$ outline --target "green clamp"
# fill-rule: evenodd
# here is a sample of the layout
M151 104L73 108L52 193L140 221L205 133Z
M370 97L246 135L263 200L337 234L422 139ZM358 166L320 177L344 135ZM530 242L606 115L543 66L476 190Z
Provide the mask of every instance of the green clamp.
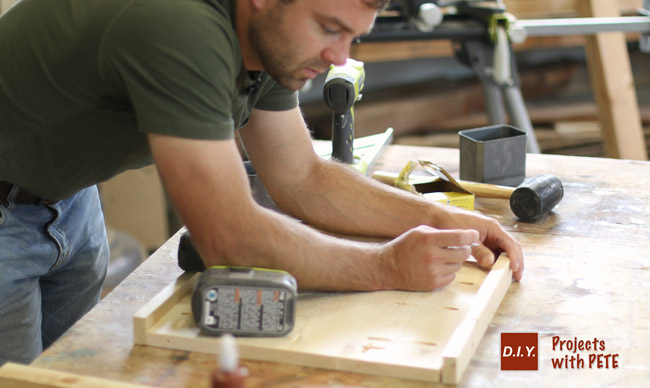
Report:
M493 42L497 42L497 28L500 26L504 27L505 31L508 32L510 27L511 21L511 16L505 12L500 14L493 14L488 21L488 34L490 38Z

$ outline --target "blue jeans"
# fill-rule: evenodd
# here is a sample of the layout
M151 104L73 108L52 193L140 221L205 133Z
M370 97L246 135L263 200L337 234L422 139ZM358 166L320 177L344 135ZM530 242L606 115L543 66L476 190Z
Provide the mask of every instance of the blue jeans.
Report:
M0 365L8 361L29 363L87 312L98 302L109 259L109 252L103 216L96 186L85 189L71 197L53 204L20 204L13 201L18 190L15 186L6 201L0 204Z

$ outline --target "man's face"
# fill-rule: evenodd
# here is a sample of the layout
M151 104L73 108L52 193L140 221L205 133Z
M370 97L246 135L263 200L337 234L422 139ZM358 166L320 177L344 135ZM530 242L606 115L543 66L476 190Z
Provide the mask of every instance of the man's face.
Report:
M264 68L276 81L289 90L298 90L310 79L315 78L317 74L328 70L331 64L343 65L348 57L351 43L355 38L368 32L371 28L377 11L364 4L362 0L297 0L287 3L277 0L267 0L267 5L252 17L249 31L251 43L258 54Z

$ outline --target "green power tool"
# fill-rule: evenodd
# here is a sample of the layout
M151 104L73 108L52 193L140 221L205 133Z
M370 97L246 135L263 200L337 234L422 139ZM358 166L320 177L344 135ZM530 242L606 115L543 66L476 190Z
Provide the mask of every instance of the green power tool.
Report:
M353 154L354 126L354 113L353 106L356 101L361 99L362 95L360 93L364 87L365 77L364 63L350 58L348 58L346 64L341 66L336 66L332 65L326 79L323 90L323 97L327 106L333 111L332 124L332 157L348 164L358 163Z
M285 271L243 267L225 266L215 266L206 268L189 234L186 230L181 237L178 253L178 265L184 270L202 272L194 287L191 304L194 319L198 326L205 334L218 336L227 333L239 336L276 337L288 334L294 326L297 285L295 278Z

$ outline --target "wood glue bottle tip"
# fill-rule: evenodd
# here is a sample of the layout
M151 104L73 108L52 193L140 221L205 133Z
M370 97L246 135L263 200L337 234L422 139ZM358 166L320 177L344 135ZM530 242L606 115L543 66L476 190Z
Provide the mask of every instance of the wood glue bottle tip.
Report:
M235 339L232 335L225 333L221 338L219 352L219 367L214 370L211 377L211 384L212 388L245 388L245 379L248 373L246 369L238 366L239 355Z

